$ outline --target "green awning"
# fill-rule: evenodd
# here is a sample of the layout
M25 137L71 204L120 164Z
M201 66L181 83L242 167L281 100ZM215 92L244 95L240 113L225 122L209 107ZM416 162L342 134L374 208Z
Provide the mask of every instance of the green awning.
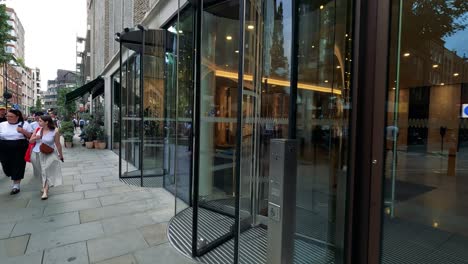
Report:
M104 79L100 76L95 79L76 89L66 94L66 103L68 103L80 97L81 97L87 93L89 93L95 89L99 89L100 86L104 87Z

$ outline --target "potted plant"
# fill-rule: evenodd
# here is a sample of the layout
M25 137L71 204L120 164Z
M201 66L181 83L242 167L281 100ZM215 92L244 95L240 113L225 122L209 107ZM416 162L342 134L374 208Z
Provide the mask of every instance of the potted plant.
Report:
M97 138L97 143L95 144L95 148L100 149L105 149L106 147L106 137L104 129L101 127L99 127L97 131L96 140Z
M72 122L70 121L64 121L61 123L61 127L59 129L60 133L63 135L65 143L65 147L70 148L72 147L73 138L74 134L74 126Z
M65 147L67 148L71 148L73 145L73 140L74 134L69 132L67 132L63 134L64 139L65 143Z
M85 126L84 131L85 136L83 137L85 141L86 147L90 149L94 147L94 142L92 141L96 140L98 131L98 127L94 122L90 122L89 124Z

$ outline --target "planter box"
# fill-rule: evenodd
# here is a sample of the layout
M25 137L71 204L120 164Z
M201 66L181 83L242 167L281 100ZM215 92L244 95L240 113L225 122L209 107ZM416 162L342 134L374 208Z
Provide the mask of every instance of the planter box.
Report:
M73 146L73 142L65 142L65 147L68 148L72 148Z
M95 143L95 148L100 149L106 149L106 142L99 142Z
M92 141L90 142L85 142L86 148L91 149L94 147L94 143Z

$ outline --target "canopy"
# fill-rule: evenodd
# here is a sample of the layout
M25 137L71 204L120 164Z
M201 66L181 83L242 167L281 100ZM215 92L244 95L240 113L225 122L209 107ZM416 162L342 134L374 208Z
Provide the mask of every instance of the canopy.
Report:
M92 91L97 91L102 87L104 86L104 79L100 76L95 79L76 89L66 94L66 103L68 103Z

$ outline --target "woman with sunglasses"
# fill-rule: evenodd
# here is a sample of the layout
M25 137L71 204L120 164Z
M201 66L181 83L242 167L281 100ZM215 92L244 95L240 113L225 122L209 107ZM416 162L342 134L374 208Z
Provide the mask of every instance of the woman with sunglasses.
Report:
M11 109L5 114L7 121L0 123L0 159L5 175L11 178L13 185L10 194L13 195L20 192L20 183L24 176L26 163L24 157L28 147L28 143L27 139L31 136L32 129L28 123L24 121L21 111L15 109Z

